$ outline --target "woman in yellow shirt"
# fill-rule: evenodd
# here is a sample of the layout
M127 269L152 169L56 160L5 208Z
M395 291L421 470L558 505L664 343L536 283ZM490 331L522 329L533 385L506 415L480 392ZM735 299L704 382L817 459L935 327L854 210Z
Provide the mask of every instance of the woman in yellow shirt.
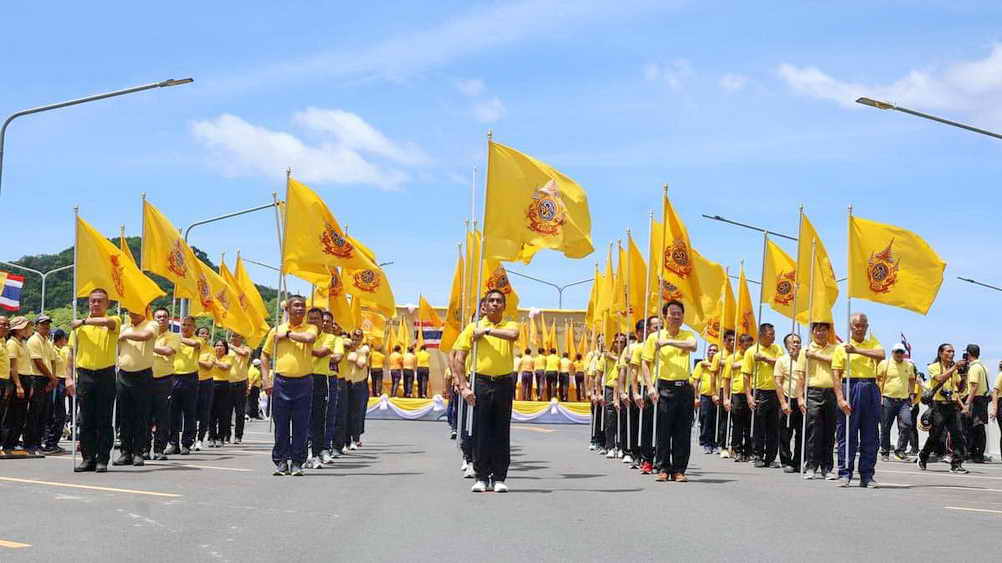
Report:
M620 432L617 415L619 408L619 401L616 395L620 392L620 375L624 366L622 362L622 352L627 343L627 336L622 333L617 333L609 350L600 353L598 365L602 374L603 400L605 411L604 415L605 447L599 451L600 455L605 453L607 458L616 458L620 453L618 439Z
M232 399L230 389L230 372L233 362L232 353L225 339L218 339L215 343L213 349L211 374L213 385L212 417L209 429L209 447L219 448L223 446L223 438L230 434L230 406Z
M584 372L585 366L582 354L577 354L573 364L576 401L581 402L583 401L583 397L585 373Z
M427 350L426 346L422 345L416 354L416 373L418 388L418 398L428 398L428 387L430 372L430 354Z
M413 397L413 388L415 376L416 364L416 356L414 353L414 345L408 346L402 360L403 368L403 397L408 398Z
M534 358L534 370L536 390L536 400L542 401L543 397L543 391L545 383L546 359L545 349L539 347L537 354Z
M567 402L569 399L570 374L573 367L573 363L569 357L569 353L565 352L559 362L558 381L558 397L561 402Z
M530 348L526 348L519 361L519 387L521 391L521 400L526 401L532 400L532 385L534 362Z
M29 355L25 343L34 331L33 326L27 318L22 316L17 316L10 320L11 334L6 343L6 353L9 359L10 367L10 377L13 382L13 387L11 391L3 421L3 441L0 445L0 450L11 452L16 449L23 425L27 407L27 390L30 386L30 378Z
M196 415L197 425L196 440L193 450L201 451L210 425L214 387L212 374L214 351L209 345L210 333L209 329L204 326L196 330L196 337L201 341L200 354L198 360L198 390L196 396Z
M380 397L383 393L383 385L384 367L386 358L383 352L382 345L374 348L370 355L370 361L371 365L370 372L371 396Z
M391 378L391 384L390 397L396 397L399 383L400 384L403 373L403 356L401 353L401 347L399 345L394 346L393 350L389 356L388 362Z
M560 359L555 348L550 348L549 353L546 357L545 364L545 400L549 401L553 398L557 383L558 374L560 366Z

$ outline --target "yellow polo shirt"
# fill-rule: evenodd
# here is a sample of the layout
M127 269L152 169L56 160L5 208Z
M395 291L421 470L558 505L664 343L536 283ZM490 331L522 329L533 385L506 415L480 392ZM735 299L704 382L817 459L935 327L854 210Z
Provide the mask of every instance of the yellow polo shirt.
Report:
M847 376L852 379L875 378L876 374L877 361L859 354L847 354L844 345L838 345L835 353L832 358L832 369L836 369L843 370L843 377ZM872 335L860 342L856 342L849 337L854 347L864 350L876 350L882 348L879 341ZM849 357L848 368L848 373L846 373L846 358Z
M729 380L731 376L730 371L730 364L727 360L733 353L733 351L728 352L725 347L724 352L718 352L714 357L710 365L710 370L717 374L717 390L722 391L724 386L725 380Z
M752 345L745 353L742 362L742 373L752 378L753 384L753 389L770 390L776 390L774 375L774 371L775 367L764 361L755 361L756 350L756 346ZM758 353L771 359L776 360L783 355L783 349L775 342L769 346L763 346L759 345L757 348Z
M230 353L231 357L231 364L229 382L236 383L244 382L248 380L248 371L250 363L250 354L243 356L237 353L231 349Z
M389 369L394 371L403 369L403 355L398 352L392 352L389 356Z
M739 394L745 392L745 385L742 367L747 350L743 352L740 349L729 356L727 359L730 369L731 389L732 394Z
M163 356L154 352L154 357L153 374L154 378L161 378L174 374L174 368L173 357ZM173 349L176 357L181 345L179 334L172 332L168 330L160 335L156 340L156 347L167 347Z
M7 341L7 347L8 363L10 359L16 360L16 368L19 376L25 376L30 375L29 367L30 359L26 344L15 337L10 337ZM25 382L22 380L22 386L25 386Z
M272 358L274 344L275 330L273 327L267 335L261 352L273 360L274 372L285 377L295 378L309 376L313 370L312 343L308 344L296 342L288 338L284 338L278 341L277 348L277 358ZM316 326L305 323L294 326L287 322L279 325L278 329L283 332L290 330L294 332L308 332L314 335L318 334Z
M160 334L159 324L152 320L148 320L135 327L128 327L123 330L148 330L153 333L153 337L145 341L137 341L126 339L120 341L118 345L118 368L124 371L136 372L152 368L154 360L154 350L155 343Z
M426 350L420 350L416 352L416 364L418 368L430 368L430 360L431 354Z
M181 338L178 334L178 348L176 353L173 357L173 363L174 373L179 374L192 374L198 372L198 357L200 353L201 347L190 346L181 342ZM194 340L201 340L196 338Z
M348 354L348 368L347 366L348 374L346 379L351 382L356 383L366 381L368 377L368 356L369 350L368 346L363 344L358 349L353 351ZM363 367L359 367L356 363L358 356L362 356Z
M402 364L404 370L414 370L416 367L416 355L410 352L405 352L403 355Z
M205 368L198 364L198 379L200 382L212 379L212 368ZM199 356L199 362L211 362L214 358L214 352L210 351L204 351Z
M951 391L955 393L959 385L962 380L962 376L955 372L952 376L950 376L938 391L934 397L934 401L945 401L946 399L942 394L943 391ZM940 375L944 372L939 361L927 366L928 387L931 389L936 386L937 382L933 378Z
M790 398L796 398L799 384L801 379L795 368L796 362L787 354L785 354L776 361L774 368L774 377L778 378L781 389L785 397Z
M514 353L515 341L505 340L494 336L486 335L479 339L476 349L477 356L475 360L474 370L477 374L495 377L507 375L512 372ZM470 323L463 329L454 345L455 350L471 351L473 345L473 337L474 323ZM503 320L498 323L493 323L486 317L482 317L476 325L480 328L495 328L501 330L512 330L517 332L519 327L517 322L507 320Z
M9 351L8 341L0 340L4 346L4 350L0 351L0 376L0 380L7 380L11 379L10 368L10 361L11 357ZM10 337L10 341L15 338Z
M102 326L95 326L83 325L72 331L69 338L69 346L74 350L75 367L91 370L102 370L116 365L116 346L121 326L121 320L116 317L111 317L115 325L112 329Z
M541 354L534 356L534 371L545 371L546 365L546 356Z
M334 352L334 348L337 338L334 334L320 332L313 348L327 348L331 353L323 357L314 357L313 360L314 365L313 370L313 374L324 375L330 377L334 376L336 372L330 368L330 363Z
M559 370L560 362L560 356L553 354L546 355L545 371L550 372L556 372Z
M262 386L261 375L260 369L252 365L248 369L248 381L249 387L253 388L255 387L259 388Z
M915 376L914 366L909 362L905 360L898 362L892 359L882 360L877 367L877 377L882 383L883 389L882 396L894 399L907 399L909 396L909 379Z
M673 346L662 346L658 352L657 378L669 381L677 381L688 380L690 372L690 352L682 350ZM642 355L643 360L652 364L651 369L655 368L654 364L657 341L662 339L683 340L690 340L695 344L696 336L688 330L680 329L676 335L670 335L667 329L661 329L657 332L650 334L644 344Z
M532 357L527 355L521 357L519 364L519 371L523 373L532 372L534 366L534 362Z
M713 361L709 361L703 360L696 365L693 374L695 380L698 380L699 384L698 391L700 395L706 396L710 396L714 394L712 387L711 381L713 373L712 374L711 368Z
M799 355L795 368L795 370L807 378L806 383L807 387L824 388L833 388L833 383L832 364L825 362L814 360L808 361L806 357L806 349L802 349ZM831 344L820 346L812 341L808 346L809 349L822 354L832 356L836 353L838 346Z
M230 371L232 367L234 353L231 351L220 358L213 353L212 358L213 362L220 362L228 364L230 366L226 368L222 368L214 364L211 370L211 377L214 382L230 382Z
M560 358L559 373L570 373L572 366L572 361L568 358Z
M69 377L68 370L68 347L64 345L62 348L54 347L55 355L53 361L53 372L56 377L64 379Z
M599 369L603 372L603 385L609 387L614 387L618 380L620 369L622 365L622 356L615 360L603 355L598 358Z
M966 389L975 391L975 397L983 396L989 393L988 376L986 368L978 359L969 364L967 379L968 384Z
M42 337L40 333L35 332L28 339L26 343L27 351L29 355L29 360L30 374L36 376L42 376L41 372L36 366L34 360L41 360L44 366L52 373L52 365L54 353L54 348L50 341L46 338Z
M373 350L370 354L370 364L372 369L383 371L385 366L386 357L384 353L378 350Z

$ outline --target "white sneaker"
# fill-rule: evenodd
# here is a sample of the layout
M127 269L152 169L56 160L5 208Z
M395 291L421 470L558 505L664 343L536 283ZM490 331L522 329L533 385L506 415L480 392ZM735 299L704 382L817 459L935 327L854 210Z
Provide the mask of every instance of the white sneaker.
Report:
M730 450L725 448L726 449L721 449L720 453L720 457L724 459L727 459L731 457L731 455Z
M616 456L616 450L614 449L609 449L606 455L607 460L608 459L614 459Z
M806 480L813 480L814 478L814 472L810 471L808 471L803 474L803 479Z
M631 455L627 454L623 458L622 462L625 464L629 464L633 463L633 459Z
M348 448L349 447L346 446L342 447L341 452L342 454L347 455L348 453Z
M474 469L472 465L470 465L464 470L464 474L463 477L469 479L475 478L475 473Z
M357 446L358 445L354 442L352 442L349 448L350 450L354 450L358 449Z
M590 444L589 447L589 451L593 451L597 449L596 445L594 444Z
M616 452L616 457L618 458L622 458L623 456L623 452L621 449L617 449Z
M498 481L494 483L493 489L495 493L507 493L509 489L503 481Z
M201 451L204 444L200 441L196 441L193 448L194 451Z
M461 471L465 471L466 470L468 466L468 462L464 460L460 468Z
M471 488L471 492L478 493L482 493L487 490L487 486L485 482L481 481L477 481Z
M834 481L838 479L838 474L833 472L829 472L824 474L824 478L825 480Z

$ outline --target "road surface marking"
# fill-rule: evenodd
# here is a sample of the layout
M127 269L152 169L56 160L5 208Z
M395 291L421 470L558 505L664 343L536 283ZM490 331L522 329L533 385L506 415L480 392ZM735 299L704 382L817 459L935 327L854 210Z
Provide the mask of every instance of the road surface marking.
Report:
M978 512L998 514L1002 514L1002 510L994 510L973 508L963 507L956 507L948 506L944 509L964 511Z
M24 479L5 477L0 477L0 481L4 481L20 483L46 485L60 487L73 488L102 491L155 496L174 498L178 498L182 496L177 494L114 488L75 484L46 481Z
M9 548L14 549L27 547L31 547L31 544L27 544L16 542L4 540L0 540L0 547Z
M541 428L530 426L512 425L511 428L543 433L550 433L557 432L557 430Z
M953 474L947 471L909 471L887 470L880 469L877 473L887 473L913 475L923 475L940 476L954 478L961 477L983 479L1002 480L1002 477L995 477L979 475L961 475Z

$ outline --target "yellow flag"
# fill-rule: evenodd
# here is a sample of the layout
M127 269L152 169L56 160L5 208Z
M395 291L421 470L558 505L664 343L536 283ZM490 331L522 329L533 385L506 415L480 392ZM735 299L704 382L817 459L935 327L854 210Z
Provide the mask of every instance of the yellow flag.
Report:
M729 278L726 273L722 284L714 314L710 316L702 333L707 341L717 343L720 350L723 350L723 336L726 331L735 329L736 301Z
M813 322L833 322L831 310L839 294L836 278L827 252L823 243L806 215L801 213L800 233L798 239L798 257L797 261L798 273L798 322L804 323ZM812 310L808 311L810 302L813 302ZM813 299L810 297L813 284ZM812 264L812 253L815 259Z
M376 312L359 309L359 326L367 338L374 342L382 342L386 331L386 322L384 317ZM387 353L392 352L393 339L391 330L387 345ZM352 303L352 308L355 309L355 299Z
M179 232L159 210L147 201L143 199L144 211L142 256L142 270L161 275L175 284L175 294L192 297L198 294L198 261L190 247L181 237Z
M466 296L465 310L472 316L476 313L481 296L479 292L477 284L484 285L479 281L488 270L485 264L481 271L480 259L481 233L476 230L469 230L466 235L465 248L464 292Z
M576 349L577 354L584 356L587 352L588 348L587 331L585 327L581 332L581 336Z
M538 249L547 248L563 252L568 258L583 258L593 251L591 239L591 222L586 191L573 180L545 163L504 145L489 141L487 187L484 225L486 238L485 255L505 261L519 260L528 263Z
M527 327L527 347L531 348L534 351L540 347L538 332L536 328L536 321L531 317L529 317L526 323Z
M650 262L648 272L649 300L647 310L649 314L661 314L657 306L672 300L680 301L686 306L685 323L700 333L704 330L709 318L713 316L723 282L726 277L724 268L719 264L705 258L696 249L691 247L685 226L677 216L669 201L665 198L665 215L675 218L668 222L669 227L675 225L676 235L661 222L654 220L652 224L649 251ZM666 246L662 243L662 232L672 243ZM680 274L675 273L672 269L682 272L688 271L684 283ZM684 268L680 264L687 261L690 267ZM664 275L660 282L660 295L658 291L659 278Z
M396 306L392 290L384 272L378 268L366 268L368 269L341 271L344 278L344 284L348 292L355 298L360 299L362 306L373 308L389 318L396 314Z
M143 312L149 303L165 294L153 280L143 274L134 263L119 249L79 216L76 219L76 261L75 274L77 281L77 297L86 297L93 289L100 288L105 289L110 299L117 301L125 308L134 312Z
M442 327L443 323L441 319L428 302L422 295L419 298L418 319L423 322L428 323L429 327L438 328Z
M767 240L766 245L765 265L762 283L764 299L773 310L791 319L794 317L794 303L797 286L797 266L795 261L781 248L771 240Z
M606 269L603 279L603 286L600 290L600 295L598 309L599 321L601 325L600 329L600 333L604 335L605 346L610 346L618 325L613 307L615 291L615 276L613 272L612 265L611 246L610 248L606 263Z
M628 327L631 319L631 314L627 300L628 300L629 281L626 269L627 265L626 253L620 241L617 251L617 268L615 276L613 302L611 314L613 315L619 332L629 333Z
M361 306L361 301L353 298L351 300L349 313L348 315L350 330L353 330L362 328L363 320L363 316ZM379 335L379 342L383 341L381 332Z
M177 296L190 299L190 314L198 316L211 315L217 324L251 340L259 333L258 324L245 315L239 304L239 298L237 294L225 281L223 277L202 261L196 259L197 273L197 294L188 294L181 288L177 288Z
M555 319L551 319L551 324L549 332L548 337L547 349L557 349L556 324Z
M647 266L642 255L635 243L632 234L628 233L627 255L628 259L627 269L628 275L628 282L627 293L628 299L627 308L630 318L629 328L628 332L632 332L635 328L637 322L645 318L644 308L645 292L645 280L647 273Z
M325 283L315 285L315 300L318 305L328 309L334 317L335 322L344 330L349 332L357 328L350 306L347 299L347 295L341 273L338 268L331 267L328 278Z
M685 303L687 309L692 308L694 313L700 306L699 296L700 292L694 265L692 245L686 228L665 193L663 200L663 219L664 244L661 254L661 274L664 281L668 282L677 289L673 298Z
M255 312L257 317L267 322L269 312L256 286L250 277L243 262L238 253L238 255L234 269L234 274L236 285L234 288L242 298L247 301L250 306Z
M857 217L849 216L849 297L861 298L910 310L925 315L936 298L941 285L946 264L923 238L906 229Z
M603 282L596 262L586 313L585 320L586 325L590 327L594 326L599 290Z
M462 300L463 292L463 278L465 266L463 256L459 254L454 273L442 336L439 348L444 352L450 352L455 341L464 326L462 310L463 306Z
M749 288L742 264L739 276L739 292L738 296L735 323L737 335L747 334L756 339L758 338L757 325Z
M237 282L236 278L222 260L219 266L219 273L235 300L236 306L240 310L251 332L243 333L237 332L243 335L251 347L256 348L269 329L265 318L260 317Z
M696 274L700 291L698 312L694 311L691 316L687 314L687 324L698 332L703 332L710 317L715 313L720 293L727 275L723 266L706 258L694 248L693 255Z
M137 264L129 246L128 245L125 234L125 228L123 224L120 229L119 248L122 252L130 261L133 265Z
M564 339L563 352L569 355L570 359L574 360L575 348L573 330L571 325L565 322L564 331Z
M314 283L323 283L327 279L330 267L338 266L353 271L378 270L370 251L358 248L352 239L346 235L323 200L311 189L289 177L287 187L284 251L282 261L282 271Z
M403 317L400 317L397 329L396 343L400 345L405 352L411 344L410 335L409 331L407 330L406 321Z
M503 317L512 319L518 316L519 296L511 284L506 271L500 262L492 258L485 259L483 279L481 286L480 296L484 296L489 291L497 289L503 292L506 298L506 306Z
M528 334L529 328L529 323L525 322L519 322L519 334L518 339L516 343L516 351L521 353L525 350L529 343L529 338Z

